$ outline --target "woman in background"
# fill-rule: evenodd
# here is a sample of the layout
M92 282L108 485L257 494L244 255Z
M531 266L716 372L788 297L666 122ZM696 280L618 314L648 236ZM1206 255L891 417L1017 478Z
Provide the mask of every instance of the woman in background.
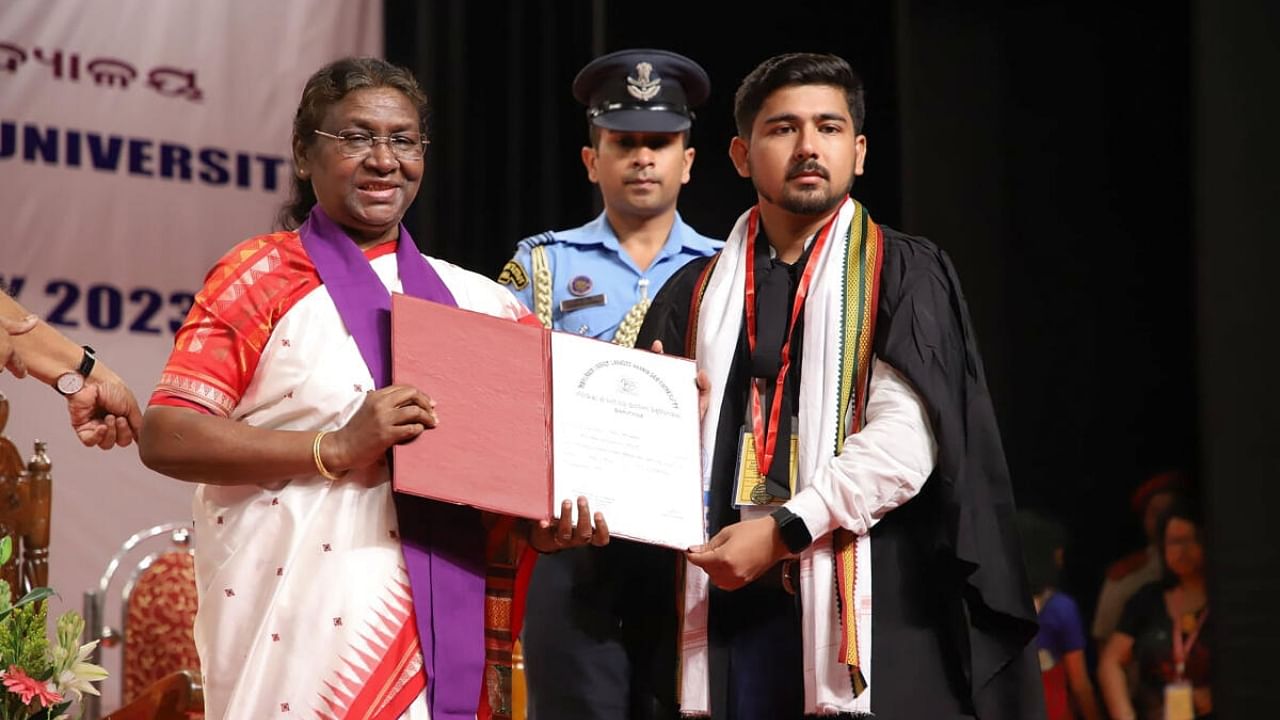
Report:
M1142 587L1127 603L1116 631L1109 639L1099 659L1098 674L1107 708L1113 720L1185 720L1212 717L1210 683L1212 630L1207 626L1209 611L1205 586L1204 553L1201 522L1188 501L1178 498L1165 513L1158 524L1163 552L1165 580ZM1131 663L1137 663L1138 685L1135 697L1130 697L1125 668Z

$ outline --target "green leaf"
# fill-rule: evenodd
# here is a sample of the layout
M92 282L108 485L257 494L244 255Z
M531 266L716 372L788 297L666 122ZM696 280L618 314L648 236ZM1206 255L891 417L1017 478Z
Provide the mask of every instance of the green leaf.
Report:
M0 623L0 652L6 663L22 667L32 678L39 678L48 673L52 664L50 657L47 635L47 603L30 603L23 607L15 608L4 621Z
M14 607L21 607L29 603L45 599L54 595L54 591L48 587L38 587L33 589L15 603Z
M0 566L8 562L12 556L12 549L13 542L11 536L6 536L0 539Z

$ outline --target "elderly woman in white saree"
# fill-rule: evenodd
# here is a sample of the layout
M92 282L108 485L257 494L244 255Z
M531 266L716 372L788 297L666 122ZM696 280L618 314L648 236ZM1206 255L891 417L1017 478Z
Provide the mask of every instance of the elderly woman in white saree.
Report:
M285 231L252 238L234 247L210 271L151 400L141 444L143 462L166 475L198 484L194 503L200 607L196 627L209 718L261 718L293 713L329 718L465 718L505 716L501 668L486 667L486 618L511 618L510 584L486 606L486 549L507 541L493 533L517 532L540 552L609 540L607 528L579 499L577 525L570 525L572 503L564 502L559 520L532 523L486 522L478 511L392 494L386 450L430 430L444 414L421 388L389 384L389 300L393 291L517 321L529 314L504 288L476 274L421 254L401 223L423 177L426 98L409 72L376 59L345 59L320 69L307 83L294 123L295 197L282 214Z

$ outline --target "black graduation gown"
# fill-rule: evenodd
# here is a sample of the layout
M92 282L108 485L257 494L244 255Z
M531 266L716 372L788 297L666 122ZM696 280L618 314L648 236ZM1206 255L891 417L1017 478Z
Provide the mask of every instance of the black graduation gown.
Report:
M878 719L901 720L978 717L982 720L1034 720L1045 717L1041 680L1033 642L1037 628L1014 522L1014 502L998 429L968 312L954 267L944 252L926 240L884 228L884 255L874 343L874 354L904 374L924 401L939 450L935 469L916 498L885 515L871 531L873 587L871 706ZM636 346L646 347L661 338L668 353L683 352L693 290L709 259L697 259L673 276L654 300Z

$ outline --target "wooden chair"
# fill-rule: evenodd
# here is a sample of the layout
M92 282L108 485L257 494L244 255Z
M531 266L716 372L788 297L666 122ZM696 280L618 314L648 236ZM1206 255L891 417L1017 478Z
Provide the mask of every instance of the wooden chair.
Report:
M189 671L180 671L168 675L148 687L144 692L131 702L107 716L106 720L186 720L203 713L203 698L202 689L195 674Z
M111 559L96 588L85 593L84 614L93 639L102 640L96 657L105 649L121 648L122 656L120 677L121 701L127 708L165 683L172 683L175 673L187 671L199 679L200 671L193 630L198 601L190 522L171 522L144 530L130 537ZM119 618L114 627L107 620L107 601L113 586L120 591ZM100 698L85 697L85 720L97 720L101 715Z
M51 505L51 464L43 441L35 440L35 453L28 462L23 462L15 444L3 435L11 412L8 399L0 392L0 537L11 536L14 544L13 561L0 568L0 577L9 583L12 600L16 600L32 588L47 585Z

